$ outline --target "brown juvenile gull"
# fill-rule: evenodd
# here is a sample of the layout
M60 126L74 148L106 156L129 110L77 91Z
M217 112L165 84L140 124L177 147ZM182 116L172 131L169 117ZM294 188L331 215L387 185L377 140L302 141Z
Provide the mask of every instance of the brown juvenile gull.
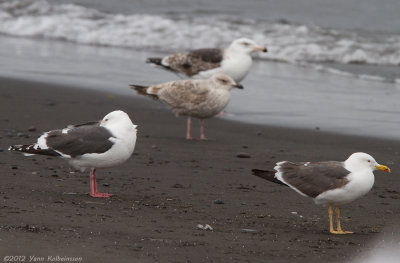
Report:
M293 189L301 195L313 198L316 204L329 204L328 212L330 223L330 233L337 234L348 234L353 232L342 230L340 222L340 213L339 206L353 201L363 196L369 192L374 183L374 176L373 171L377 169L387 172L391 172L387 166L378 164L373 157L365 153L353 153L345 162L334 161L312 162L293 162L283 161L275 164L274 171L253 169L253 174L269 181L286 185ZM337 229L334 231L332 216L332 206L336 206L335 213L336 211Z
M225 49L207 48L192 50L188 52L177 53L161 58L148 58L146 62L151 63L173 72L182 74L189 77L198 78L208 78L216 73L222 73L229 76L238 83L242 81L249 71L252 64L252 60L251 53L256 51L263 52L267 52L266 47L257 44L252 40L245 38L241 38L233 41L228 48Z
M204 119L213 117L224 109L230 101L230 90L233 88L243 89L243 86L238 84L228 76L223 74L216 74L208 79L195 79L181 80L150 86L130 85L132 89L136 90L138 94L148 96L159 100L170 107L173 112L178 116L187 116L187 128L186 139L192 139L191 134L191 116L200 119L200 139L205 140L203 121Z
M110 197L111 194L97 192L96 179L96 169L113 167L122 163L129 159L133 152L136 141L136 127L125 112L118 110L108 114L100 121L77 125L71 125L63 129L49 131L44 133L35 143L27 145L18 145L10 146L9 150L26 153L26 155L39 154L60 157L66 160L77 169L84 170L91 167L90 180L90 195L93 197Z

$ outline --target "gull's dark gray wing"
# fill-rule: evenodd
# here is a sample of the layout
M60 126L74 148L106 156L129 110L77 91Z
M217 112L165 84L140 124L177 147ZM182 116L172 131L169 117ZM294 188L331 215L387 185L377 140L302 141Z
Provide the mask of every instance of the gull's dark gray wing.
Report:
M301 162L297 163L291 162L280 162L277 168L281 175L284 182L304 194L310 197L315 197L326 191L342 187L350 181L346 178L350 172L343 167L343 162L329 161L323 162Z

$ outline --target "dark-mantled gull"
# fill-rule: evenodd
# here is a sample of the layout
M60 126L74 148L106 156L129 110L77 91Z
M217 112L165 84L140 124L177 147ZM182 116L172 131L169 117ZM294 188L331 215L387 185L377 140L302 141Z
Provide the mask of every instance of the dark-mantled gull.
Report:
M254 41L246 38L241 38L233 41L228 48L225 49L207 48L192 50L188 52L177 53L161 58L148 58L146 62L154 64L168 70L185 75L186 76L196 78L208 78L217 73L222 73L229 76L238 83L240 83L248 73L252 64L252 60L251 53L256 51L261 52L267 52L266 47L255 43Z
M231 97L230 90L234 88L244 89L241 85L237 84L233 79L226 75L222 74L216 74L207 79L193 79L173 81L152 86L130 85L132 89L136 90L138 94L148 96L159 100L170 107L171 109L176 115L187 116L187 128L186 139L192 139L191 134L191 116L200 119L200 139L205 140L203 120L214 116L223 110L229 102Z
M111 194L97 192L96 179L96 168L109 168L120 164L128 160L133 153L136 141L136 127L125 112L118 110L108 114L100 121L77 125L71 125L64 129L54 130L45 133L39 137L36 143L25 145L18 145L10 146L9 150L14 151L22 152L28 155L34 154L45 155L60 157L68 161L74 167L83 171L87 168L91 168L90 179L90 195L93 197L110 197Z
M345 162L334 161L312 162L292 162L284 161L276 163L274 170L264 170L252 169L253 174L269 181L286 185L302 195L313 198L316 204L329 204L328 212L330 223L330 232L334 234L348 234L353 232L342 230L340 222L340 211L339 206L353 201L363 196L369 192L374 183L374 176L373 171L377 169L387 172L391 172L387 166L378 164L373 157L365 153L358 152L352 154ZM332 216L332 206L336 206L335 213L336 211L337 229L334 231Z

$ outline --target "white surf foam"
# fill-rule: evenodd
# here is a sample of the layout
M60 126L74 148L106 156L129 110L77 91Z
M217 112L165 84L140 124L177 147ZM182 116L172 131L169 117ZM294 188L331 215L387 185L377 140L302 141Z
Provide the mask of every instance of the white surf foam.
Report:
M85 44L112 46L140 49L150 49L169 52L194 48L209 47L224 47L234 39L241 37L249 37L260 43L266 44L270 52L260 55L262 59L274 60L292 63L307 62L321 62L352 63L396 65L400 65L400 35L367 32L357 32L294 24L263 21L258 21L227 16L214 16L192 17L181 15L164 15L134 14L130 15L110 14L73 4L54 4L44 0L24 0L0 1L0 33L15 36L55 39Z

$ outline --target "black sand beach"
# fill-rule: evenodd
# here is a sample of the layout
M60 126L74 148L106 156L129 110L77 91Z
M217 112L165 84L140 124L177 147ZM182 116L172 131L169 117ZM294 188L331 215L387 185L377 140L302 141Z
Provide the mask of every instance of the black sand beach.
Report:
M0 162L1 168L0 201L0 259L5 260L5 256L31 256L44 257L53 256L82 258L82 262L349 262L355 258L364 257L372 250L378 240L399 237L399 190L400 178L397 174L400 142L363 137L345 136L321 132L261 126L230 122L217 118L205 122L208 141L185 141L185 119L175 117L161 105L149 100L46 84L2 78L0 82ZM111 199L94 199L89 196L89 172L76 172L63 160L41 156L25 157L20 154L6 151L9 145L33 142L43 131L98 119L116 108L126 111L139 129L135 153L127 163L113 169L98 171L99 190L115 194ZM313 205L313 201L302 197L288 188L270 183L251 175L251 168L271 168L278 161L344 160L355 151L364 151L374 156L377 161L390 167L392 174L377 172L375 186L367 196L342 208L342 224L345 230L356 231L353 235L338 236L329 234L327 208ZM214 231L199 230L197 224L210 224ZM240 152L248 154L250 158L237 158ZM198 124L196 123L193 134L198 138ZM213 200L222 200L224 204L215 204Z

